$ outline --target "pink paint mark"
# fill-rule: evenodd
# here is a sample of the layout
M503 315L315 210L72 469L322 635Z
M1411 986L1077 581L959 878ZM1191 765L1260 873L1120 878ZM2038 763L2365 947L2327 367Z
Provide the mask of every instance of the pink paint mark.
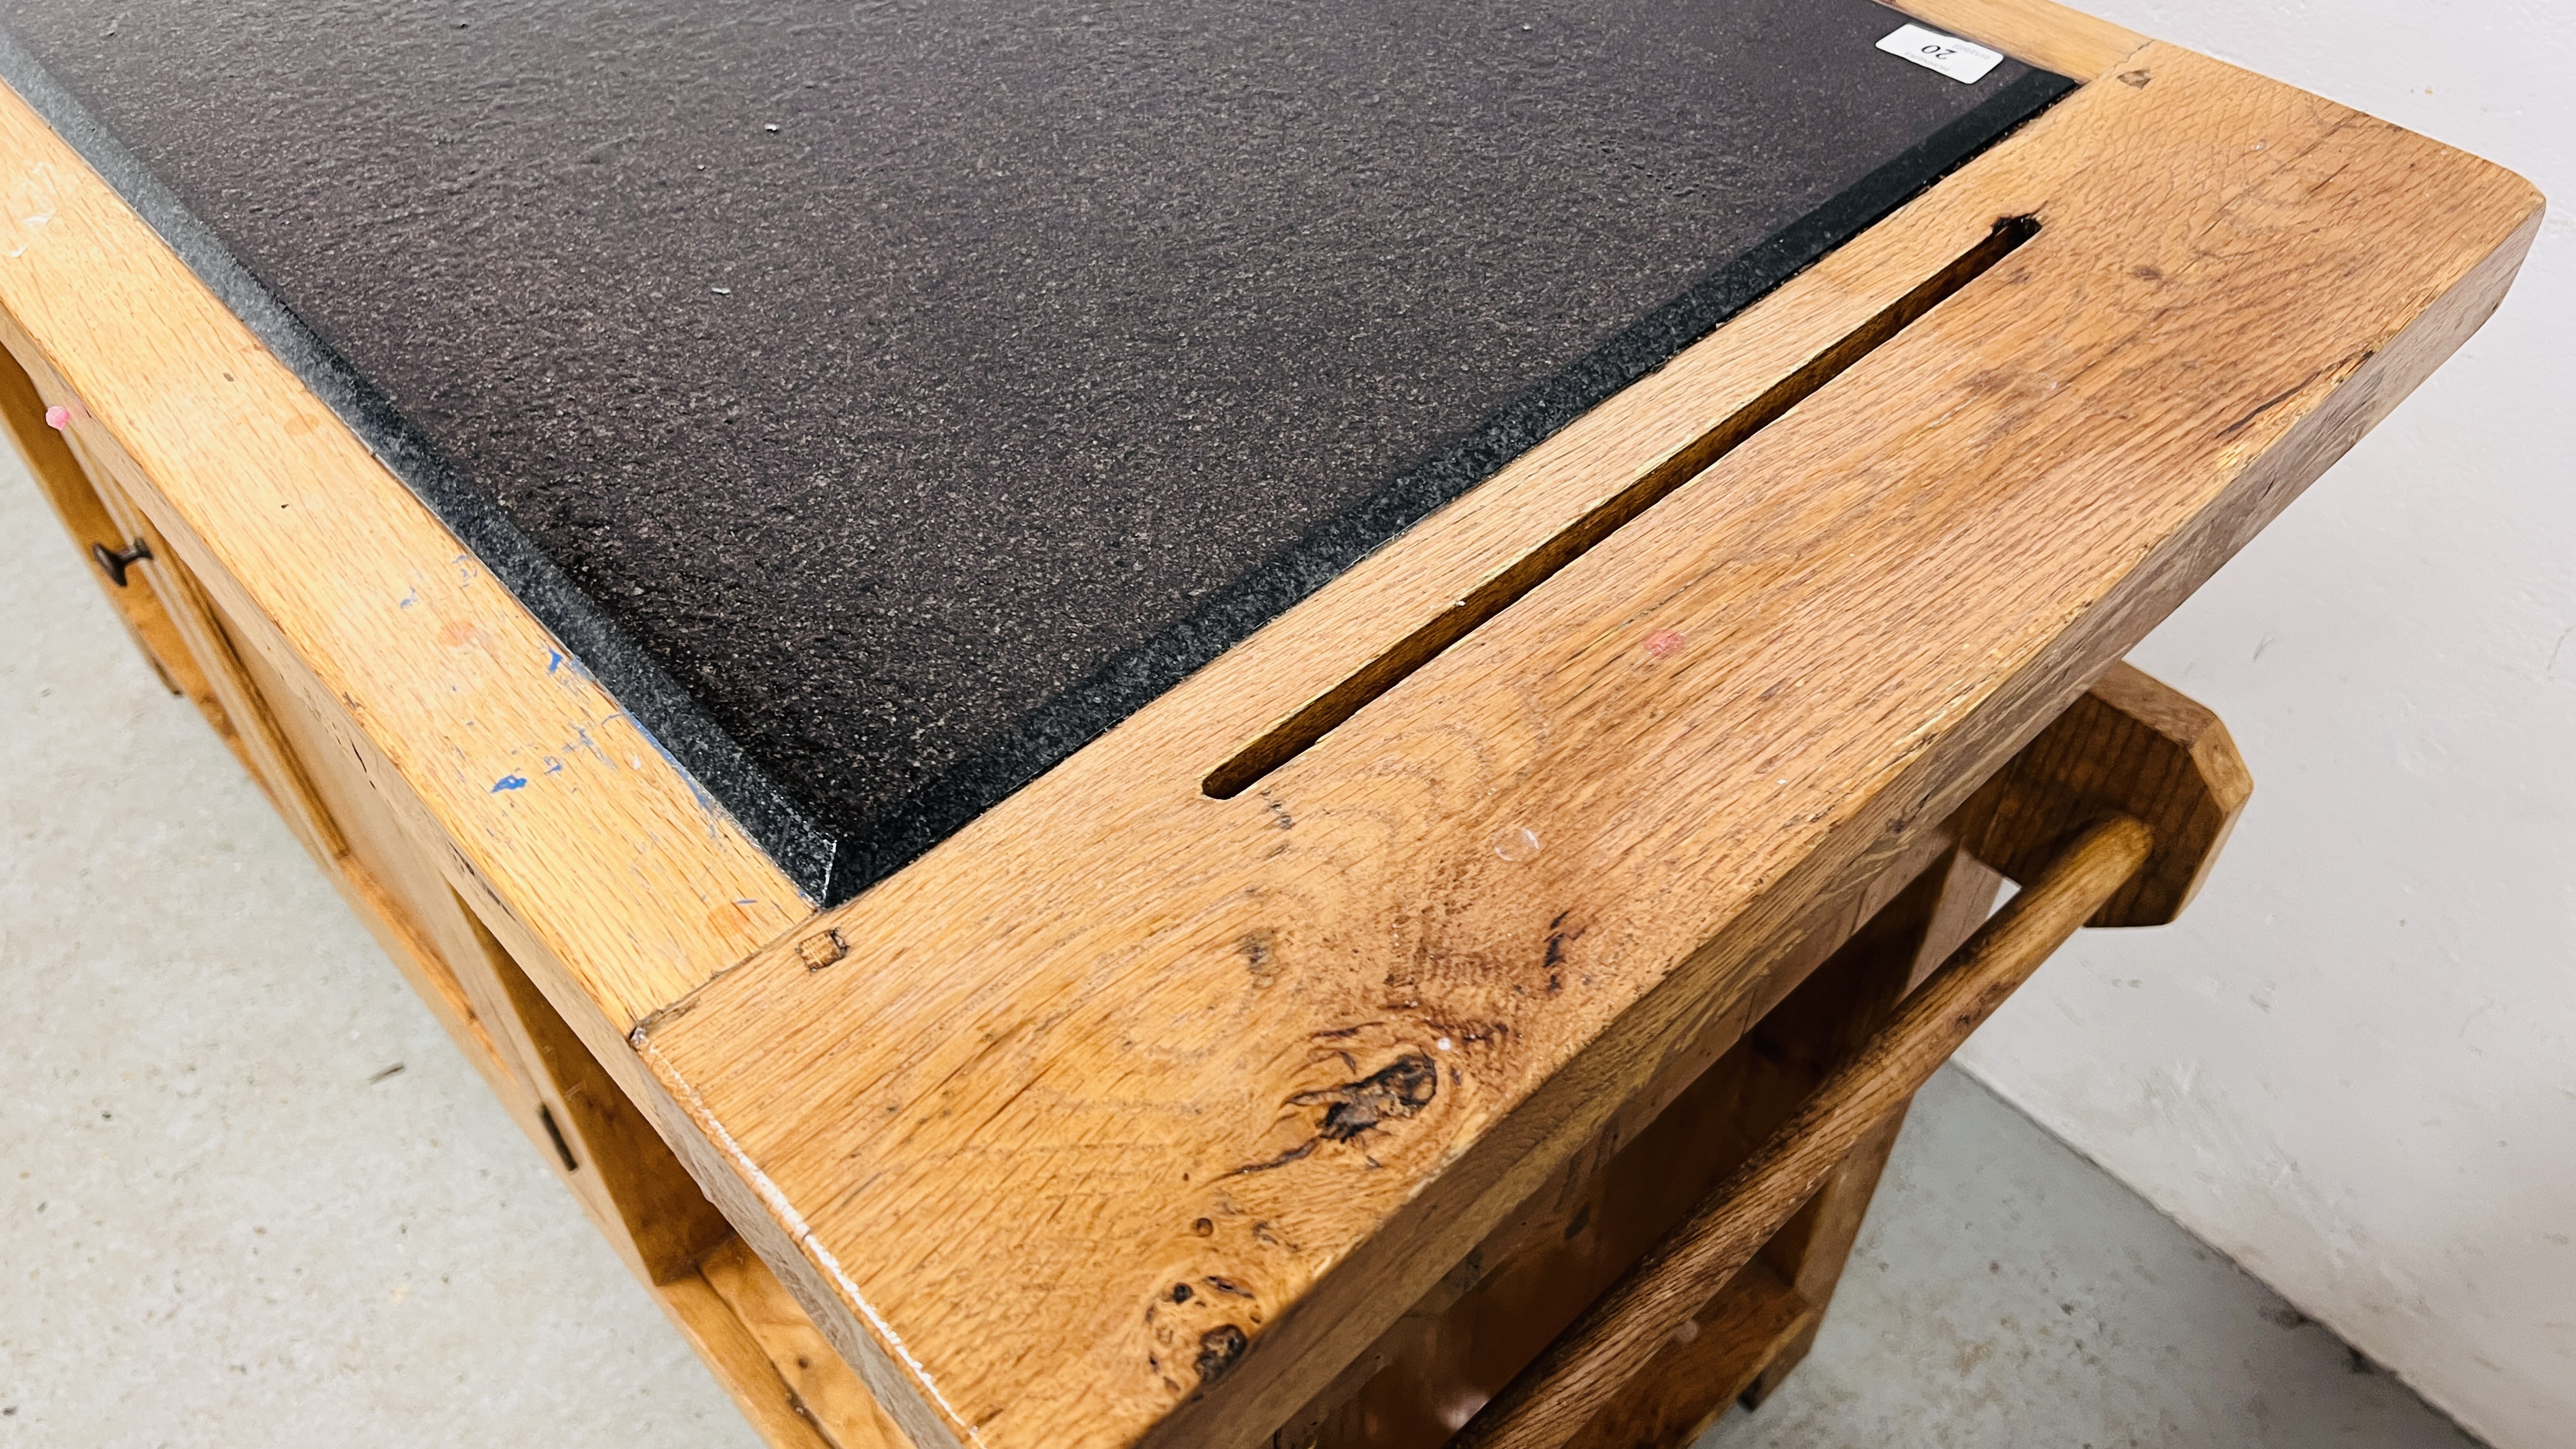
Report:
M74 417L69 406L55 405L48 408L44 415L44 422L50 427L58 431L66 431Z
M1680 632L1668 629L1656 631L1648 636L1645 642L1645 649L1650 656L1657 659L1669 659L1682 652L1686 644L1686 638Z

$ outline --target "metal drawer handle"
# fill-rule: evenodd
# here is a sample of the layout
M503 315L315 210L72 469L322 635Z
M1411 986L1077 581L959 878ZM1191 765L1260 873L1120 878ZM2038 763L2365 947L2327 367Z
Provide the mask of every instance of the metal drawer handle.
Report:
M2131 816L2115 814L2084 829L1942 965L1852 1059L1832 1073L1766 1141L1450 1441L1447 1449L1557 1449L1587 1424L1797 1211L1860 1141L1910 1098L1985 1018L2142 867L2152 846L2151 830Z
M112 582L120 588L128 586L128 567L139 561L151 560L154 556L145 542L138 537L124 552L112 551L106 543L92 543L90 551L93 559Z

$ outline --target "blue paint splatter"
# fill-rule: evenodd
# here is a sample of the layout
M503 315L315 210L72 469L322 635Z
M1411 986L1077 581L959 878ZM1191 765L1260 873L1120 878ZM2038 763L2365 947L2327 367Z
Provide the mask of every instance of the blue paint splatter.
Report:
M551 674L559 671L564 662L564 655L559 651L550 650L550 659L547 672Z
M522 775L512 774L503 777L496 782L489 793L497 793L524 788L530 782Z
M560 773L565 767L560 759L550 756L546 758L544 768L547 774Z
M398 607L406 609L414 606L420 601L415 588L399 601Z

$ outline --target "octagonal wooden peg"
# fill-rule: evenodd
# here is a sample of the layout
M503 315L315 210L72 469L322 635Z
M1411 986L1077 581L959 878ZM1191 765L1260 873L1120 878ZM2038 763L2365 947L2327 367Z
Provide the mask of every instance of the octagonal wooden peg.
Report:
M2209 709L2123 662L2114 667L1985 784L1957 816L1959 841L1974 855L2021 884L2084 826L2111 813L2125 813L2147 825L2154 836L2150 857L2130 882L2109 898L2087 925L2144 926L2173 921L2204 879L2252 790L2252 779L2224 724Z

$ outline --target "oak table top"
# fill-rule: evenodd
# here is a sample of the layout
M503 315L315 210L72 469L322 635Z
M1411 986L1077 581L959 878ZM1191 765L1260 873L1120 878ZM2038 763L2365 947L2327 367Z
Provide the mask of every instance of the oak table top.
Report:
M2500 301L2541 216L2510 173L2297 89L2029 0L1927 0L1922 21L2017 57L1977 97L2026 93L1977 143L1100 718L836 900L809 855L771 854L777 823L721 788L435 496L386 433L262 332L261 275L193 264L24 95L0 95L0 336L84 453L134 496L253 651L288 664L438 870L917 1445L1249 1445L1265 1441L1540 1183L1636 1127L1704 1061L1741 1034L1795 945L1836 918L2432 370ZM1606 266L1620 325L1849 191L1833 181L1657 282ZM1601 331L1480 353L1474 425ZM691 646L857 701L865 670L782 668L749 633ZM1916 113L1871 147L1863 173L1990 101ZM1264 378L1324 401L1385 386L1386 373ZM1263 485L1277 459L1208 462L1211 499ZM1122 599L1132 638L1169 627L1146 585Z

